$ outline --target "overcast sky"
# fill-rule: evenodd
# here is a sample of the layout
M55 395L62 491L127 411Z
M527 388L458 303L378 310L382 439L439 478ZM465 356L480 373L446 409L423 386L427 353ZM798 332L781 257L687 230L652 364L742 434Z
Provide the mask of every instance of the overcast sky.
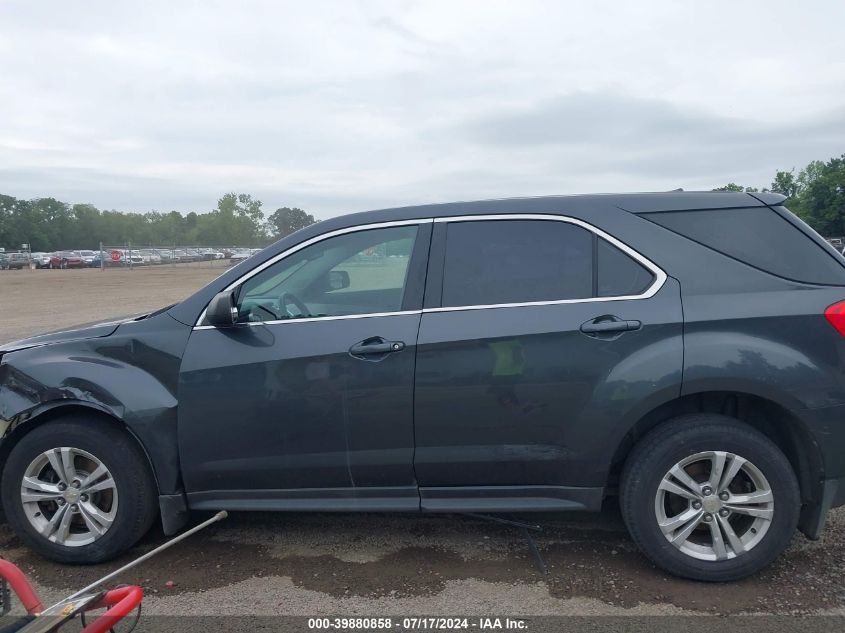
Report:
M210 210L224 191L249 192L262 200L268 213L279 206L300 206L322 218L350 211L423 202L545 194L710 188L730 182L767 187L776 171L845 153L845 1L686 2L436 1L156 2L43 2L0 0L0 192L20 197L49 196L121 210Z

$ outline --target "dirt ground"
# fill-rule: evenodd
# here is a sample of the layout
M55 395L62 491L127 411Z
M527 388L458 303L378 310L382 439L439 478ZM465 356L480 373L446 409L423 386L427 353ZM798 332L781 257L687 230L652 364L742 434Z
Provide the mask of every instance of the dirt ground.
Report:
M0 343L67 327L73 325L139 313L174 303L188 296L228 269L228 262L203 262L194 264L165 265L150 267L93 269L0 271Z
M145 612L161 614L422 615L447 614L486 615L805 614L845 614L845 509L832 512L822 539L814 543L797 534L788 552L760 575L732 584L705 584L679 580L659 572L638 553L627 535L615 505L598 515L560 514L525 517L543 528L532 535L548 570L541 574L521 531L511 527L461 515L236 514L124 576L120 581L142 584L146 589ZM219 264L132 270L26 271L0 272L0 342L84 322L139 312L179 300L225 269ZM51 564L26 550L6 525L0 525L0 554L22 566L48 602L75 590L165 540L157 528L128 555L104 566L74 567Z

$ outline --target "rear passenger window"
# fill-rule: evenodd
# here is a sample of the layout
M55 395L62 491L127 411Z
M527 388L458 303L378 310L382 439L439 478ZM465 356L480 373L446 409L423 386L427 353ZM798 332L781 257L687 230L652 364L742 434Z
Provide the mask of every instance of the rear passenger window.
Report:
M654 275L643 266L622 251L600 237L597 241L597 297L632 296L641 294L650 286L654 279Z
M778 276L792 280L820 284L842 285L845 281L845 268L834 257L812 241L808 236L774 211L766 207L753 208L661 212L642 214L647 219L721 253Z
M444 307L500 304L589 298L593 296L593 233L574 224L558 221L528 220L493 220L483 221L451 222L447 227L442 303Z

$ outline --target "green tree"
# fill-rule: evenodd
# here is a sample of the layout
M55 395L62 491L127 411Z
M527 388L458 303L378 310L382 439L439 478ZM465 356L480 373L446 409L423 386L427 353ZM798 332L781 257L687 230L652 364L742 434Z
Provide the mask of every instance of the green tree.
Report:
M14 220L13 216L17 202L17 199L11 196L0 194L0 246L4 246L11 243L12 237L12 227Z
M217 208L206 214L196 216L196 237L199 242L217 245L247 246L265 242L266 237L261 201L254 199L248 194L227 193L218 200Z
M753 187L744 187L735 183L731 182L726 185L721 187L715 188L711 191L741 192L758 192L759 190Z
M798 203L793 210L817 231L826 237L838 237L845 236L845 154L837 158L833 158L826 162L814 161L799 173L796 197Z
M74 204L70 210L69 225L68 232L64 237L68 244L75 244L77 248L87 248L94 249L98 248L101 217L100 210L90 204Z
M268 219L268 223L273 234L277 238L284 237L296 231L315 223L315 217L299 208L281 207L276 210Z
M96 249L101 241L104 246L120 246L130 243L134 246L206 245L211 246L256 246L266 244L269 237L262 210L262 203L248 194L228 193L221 197L216 208L209 213L201 214L191 211L184 215L177 211L164 212L126 213L110 210L101 210L90 204L68 204L49 197L26 200L0 194L0 245L8 250L18 249L22 243L30 243L34 251L50 251L72 249Z
M794 169L787 171L777 171L774 179L771 185L771 191L785 196L788 198L795 198L798 194L800 190L800 185L795 176Z

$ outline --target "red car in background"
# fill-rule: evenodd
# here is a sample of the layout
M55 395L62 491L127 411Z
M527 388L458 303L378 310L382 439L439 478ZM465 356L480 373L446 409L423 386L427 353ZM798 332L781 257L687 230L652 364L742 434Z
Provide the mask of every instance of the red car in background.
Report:
M80 268L84 268L86 264L82 258L77 252L71 251L63 251L54 253L50 258L48 268L53 269Z

